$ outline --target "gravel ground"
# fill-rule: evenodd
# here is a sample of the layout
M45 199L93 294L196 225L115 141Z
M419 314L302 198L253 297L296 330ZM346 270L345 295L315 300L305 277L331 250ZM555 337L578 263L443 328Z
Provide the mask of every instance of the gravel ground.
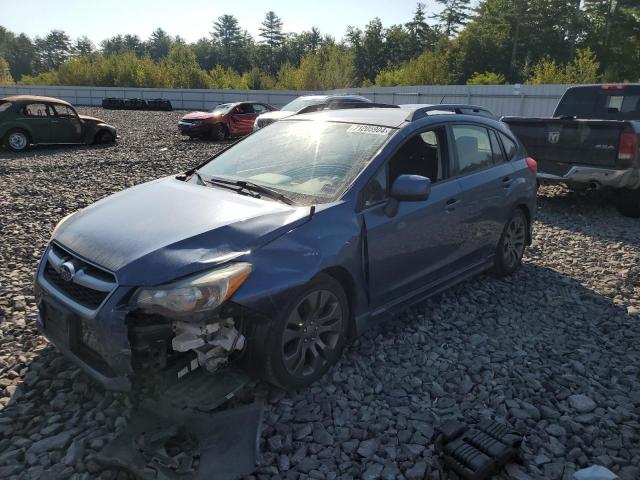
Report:
M487 274L467 282L396 317L393 321L375 328L349 346L342 360L323 380L303 391L288 393L272 390L265 413L261 461L256 471L256 478L336 478L397 479L441 478L433 452L434 427L447 418L475 420L488 416L507 421L525 434L522 465L509 465L499 478L570 479L573 471L593 463L606 466L626 480L640 479L640 280L640 222L617 215L602 193L575 194L561 187L542 187L533 245L527 252L523 268L506 281ZM81 107L80 112L101 117L118 126L121 139L116 146L39 148L18 156L0 151L0 478L127 478L121 473L103 470L92 458L132 417L129 397L103 392L36 333L32 280L36 264L58 219L122 188L194 166L221 147L213 143L182 140L174 127L182 112L163 113L106 111Z

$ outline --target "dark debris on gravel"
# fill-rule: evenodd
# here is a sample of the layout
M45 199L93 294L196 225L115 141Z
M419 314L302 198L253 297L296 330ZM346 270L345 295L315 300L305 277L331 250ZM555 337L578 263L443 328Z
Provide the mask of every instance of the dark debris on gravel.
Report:
M261 461L252 478L331 478L442 479L433 446L434 430L446 419L473 421L486 417L506 421L525 434L522 465L509 465L498 478L529 479L570 479L575 470L593 464L605 465L625 480L640 479L640 223L620 216L600 192L575 193L558 186L541 188L533 242L520 269L512 278L498 279L489 273L472 279L373 328L348 347L340 363L320 381L305 390L287 393L272 389L264 418ZM35 268L56 223L64 216L107 195L139 183L194 167L226 144L185 140L177 133L176 124L182 112L132 112L82 108L81 112L103 118L118 127L120 139L113 146L39 147L19 155L0 152L0 478L128 478L123 472L104 470L95 460L96 453L128 424L133 408L127 396L104 392L39 336L34 325L36 311L32 285Z

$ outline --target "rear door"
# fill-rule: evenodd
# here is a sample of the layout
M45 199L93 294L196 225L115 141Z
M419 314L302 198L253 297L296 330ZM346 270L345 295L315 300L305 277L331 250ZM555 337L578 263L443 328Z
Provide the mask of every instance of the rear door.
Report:
M247 103L236 106L230 120L232 124L234 135L246 135L252 132L254 122L258 115L255 111L253 104Z
M493 254L509 212L507 205L509 189L514 180L515 171L513 165L506 160L496 133L493 129L477 124L450 124L449 131L455 157L455 173L461 188L461 219L463 226L461 230L462 240L461 255L465 264L472 265L483 261Z
M52 118L52 138L54 138L56 142L63 143L81 143L83 134L82 123L74 109L66 105L58 104L52 104L52 109L55 114Z
M35 143L48 143L52 142L52 129L51 120L53 119L54 113L48 104L41 102L33 102L24 105L20 111L21 119L28 127L32 135L32 141Z

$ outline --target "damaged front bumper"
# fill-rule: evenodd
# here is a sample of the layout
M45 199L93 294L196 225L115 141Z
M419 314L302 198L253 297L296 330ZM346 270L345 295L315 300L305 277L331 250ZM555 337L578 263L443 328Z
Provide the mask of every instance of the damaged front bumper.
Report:
M127 392L131 390L134 377L152 379L155 373L165 374L172 369L176 379L200 367L213 371L226 364L230 354L244 349L244 337L235 329L234 321L230 316L235 309L231 307L223 309L225 317L221 318L220 312L212 313L206 321L195 322L178 321L153 314L146 314L135 309L130 302L136 287L118 285L116 275L77 256L60 245L53 243L46 250L37 272L35 290L39 311L36 324L39 331L45 336L63 353L108 390Z

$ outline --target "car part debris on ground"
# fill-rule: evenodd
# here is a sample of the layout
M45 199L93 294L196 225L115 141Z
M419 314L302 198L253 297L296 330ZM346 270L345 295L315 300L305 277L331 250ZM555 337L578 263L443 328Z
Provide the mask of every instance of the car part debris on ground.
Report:
M228 407L228 403L244 387L251 389L250 379L240 372L228 370L212 375L200 372L178 381L173 380L172 385L152 397L141 399L128 427L122 432L98 454L97 459L104 466L126 470L142 480L203 479L232 480L251 473L255 468L258 453L263 404L261 398L249 404Z
M439 432L436 438L436 448L440 455L445 466L466 480L484 480L497 473L501 467L512 461L519 461L519 449L523 440L523 436L506 425L486 419L475 425L469 425L456 421L449 421L438 428Z

